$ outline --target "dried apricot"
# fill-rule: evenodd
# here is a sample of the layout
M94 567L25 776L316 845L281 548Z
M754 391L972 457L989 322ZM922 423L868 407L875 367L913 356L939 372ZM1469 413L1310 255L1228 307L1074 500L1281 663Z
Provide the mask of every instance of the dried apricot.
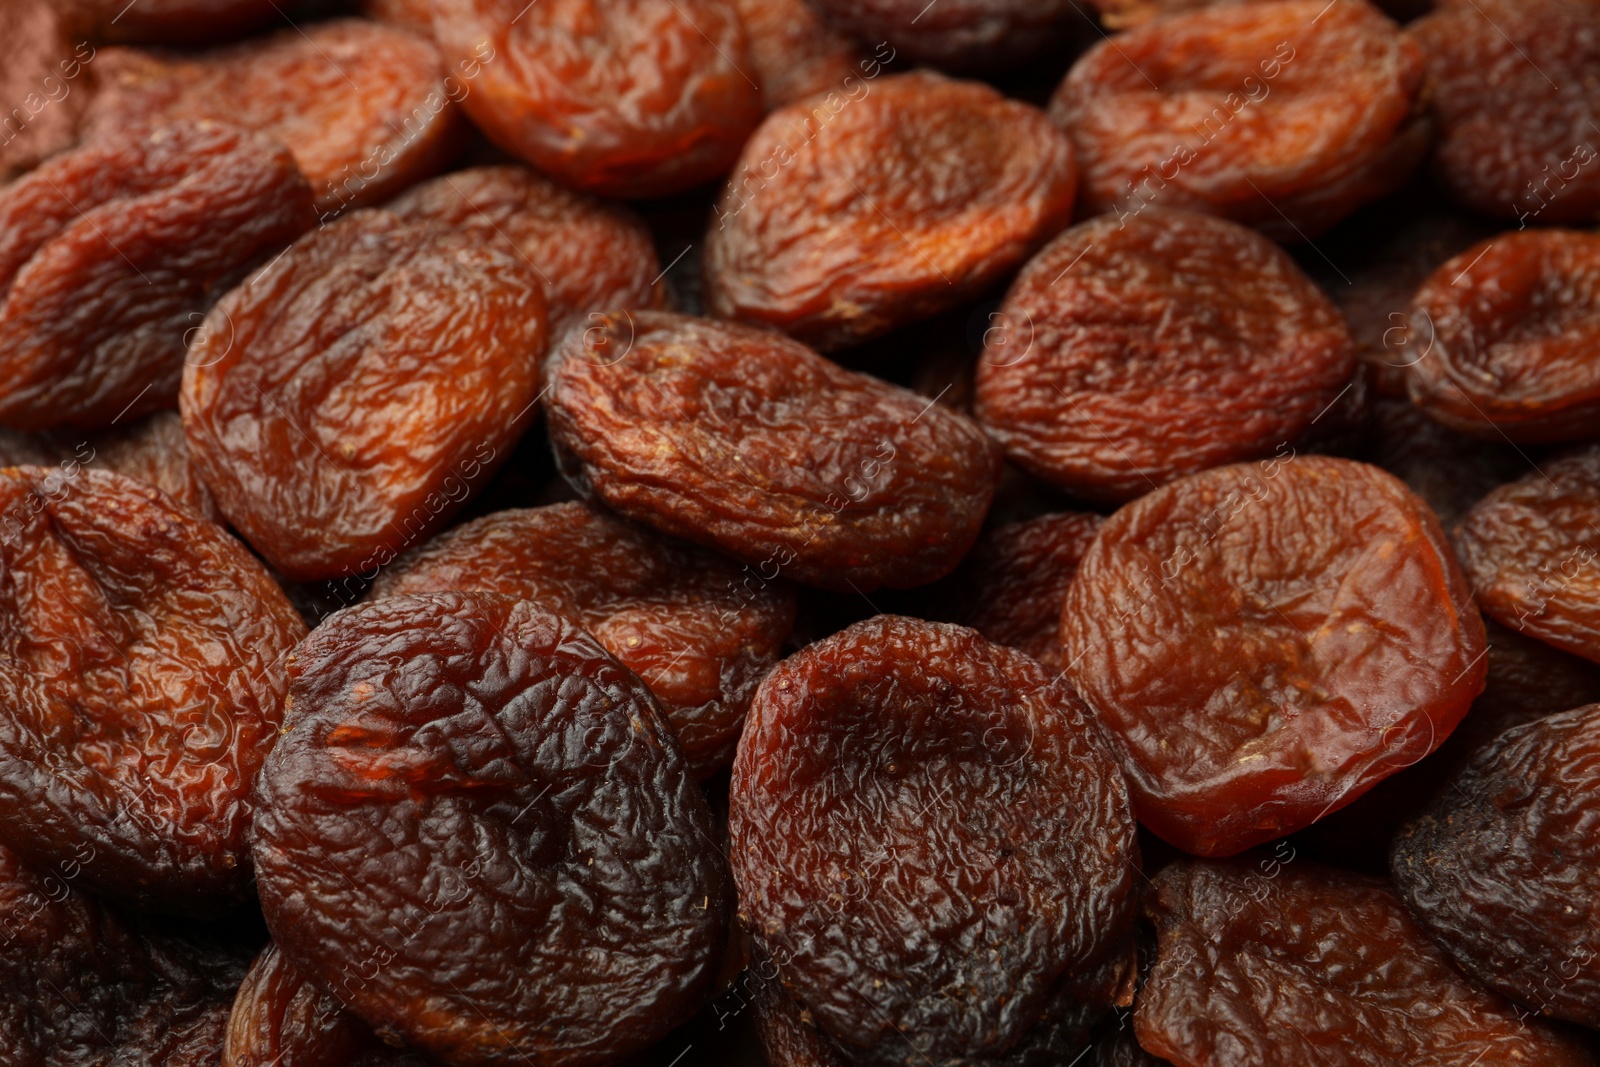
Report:
M661 312L604 315L597 326L569 336L549 360L545 402L552 440L572 484L622 514L669 534L714 548L754 568L756 585L779 576L841 592L922 585L949 572L975 541L993 490L997 458L985 435L972 421L882 381L843 369L798 343L764 330Z
M1115 740L1141 822L1166 840L1196 855L1226 855L1283 836L1356 799L1376 782L1433 751L1456 726L1484 685L1484 630L1464 579L1432 511L1397 479L1365 464L1323 456L1291 456L1215 469L1174 482L1121 509L1102 526L1068 592L1061 628L1068 672Z
M474 65L479 77L461 103L477 124L499 146L571 186L604 195L631 198L659 196L681 191L725 174L761 115L760 87L752 78L745 33L736 11L728 0L541 0L434 0L434 34L446 59L463 66Z
M1050 53L1067 42L1070 30L1084 18L1070 0L941 0L935 4L919 0L810 0L834 24L864 41L886 42L915 62L959 70L990 70L1017 65Z
M385 598L336 614L307 637L291 662L286 732L268 757L260 781L254 852L261 900L275 941L292 965L375 1027L459 1067L518 1062L555 1066L610 1063L646 1046L699 1008L724 949L731 896L708 810L650 690L576 625L533 603L484 592Z
M1052 101L1052 115L1073 137L1082 171L1084 200L1092 211L1130 217L1153 205L1212 213L1258 228L1278 240L1310 240L1356 208L1399 187L1427 151L1428 128L1419 100L1425 72L1418 49L1393 22L1364 0L1329 4L1324 0L1293 1L1211 7L1146 23L1095 46L1075 64Z
M213 303L253 266L273 255L315 223L310 190L285 149L243 129L216 122L197 122L119 133L62 154L0 191L0 423L29 431L65 425L90 430L173 406L188 338Z
M433 33L432 0L360 0L358 8L367 17L405 29L431 39Z
M1303 437L1348 389L1355 366L1353 341L1339 312L1285 253L1259 234L1224 220L1201 215L1153 210L1122 221L1105 216L1080 224L1060 236L1028 264L1013 285L991 331L977 373L975 415L1013 460L1032 474L1090 500L1125 501L1180 476L1222 464L1271 455Z
M734 5L745 28L754 77L760 83L764 108L771 111L818 93L848 87L869 70L877 70L865 58L865 52L855 41L829 24L806 0L734 0Z
M545 304L536 274L517 253L469 232L402 220L382 210L353 213L295 243L271 268L221 299L190 345L180 400L191 457L228 520L279 572L297 581L374 572L443 526L514 441L532 417L545 338Z
M707 306L717 316L773 326L825 351L862 342L980 295L1070 221L1077 176L1070 143L1041 112L983 85L921 72L862 81L773 112L751 137L718 204L704 245Z
M730 800L730 853L743 922L760 950L777 965L788 991L850 1056L876 1063L969 1063L1028 1052L1057 1056L1081 1046L1090 1026L1128 989L1138 852L1125 784L1096 725L1070 687L1024 654L991 643L968 628L879 615L802 650L776 667L758 689L735 763Z
M808 1011L785 992L776 977L758 983L754 1000L756 1025L767 1067L849 1067L850 1062L838 1045L817 1028Z
M250 873L247 838L255 775L279 722L286 658L305 631L302 621L258 562L221 529L173 505L159 491L121 475L88 469L19 467L0 470L0 798L0 839L42 869L79 859L83 885L141 906L192 911L218 910L248 896Z
M87 70L97 54L94 46L81 35L73 11L50 0L13 0L0 6L0 38L6 41L6 62L0 66L0 98L8 110L0 110L0 184L74 144L79 118L94 86Z

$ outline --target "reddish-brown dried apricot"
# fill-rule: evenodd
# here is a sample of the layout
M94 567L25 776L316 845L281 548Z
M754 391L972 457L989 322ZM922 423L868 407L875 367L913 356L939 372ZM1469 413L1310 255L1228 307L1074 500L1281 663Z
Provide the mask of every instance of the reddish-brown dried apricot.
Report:
M216 122L187 122L146 131L120 132L56 157L0 192L0 424L32 430L64 425L92 429L173 406L188 338L213 303L253 266L277 252L315 223L310 190L286 149L243 129Z
M806 0L734 0L734 5L745 28L754 77L760 83L765 109L771 111L815 94L846 89L860 81L863 74L878 67L866 59L864 48L829 24Z
M773 326L826 351L857 343L958 304L986 290L1069 222L1077 187L1071 144L1039 111L983 85L921 72L862 81L775 111L750 138L730 183L720 196L704 250L708 309L718 316Z
M734 767L730 804L730 852L743 921L757 945L778 966L784 983L825 1032L857 1058L888 1064L988 1062L1026 1050L1047 1055L1081 1047L1088 1028L1129 990L1138 852L1125 784L1094 722L1069 686L1030 658L961 627L880 615L807 647L778 666L758 690Z
M518 1062L544 1067L611 1063L651 1043L698 1008L724 950L730 893L708 810L650 690L576 625L535 604L488 593L387 597L340 613L318 627L292 658L286 730L262 769L254 851L261 899L275 941L294 966L365 1019L458 1067Z
M1291 457L1208 470L1157 490L1113 514L1092 544L1068 593L1061 629L1067 669L1120 750L1140 821L1167 841L1198 855L1229 855L1297 830L1355 799L1381 779L1428 754L1449 735L1484 686L1484 630L1465 581L1431 510L1395 478L1363 463L1317 456Z
M1301 439L1348 388L1355 365L1353 341L1337 309L1283 251L1252 230L1209 216L1153 210L1120 222L1105 215L1064 232L1025 267L1008 294L979 363L974 414L1014 461L1032 474L1090 500L1125 501L1196 470L1267 456Z
M1542 224L1592 222L1600 216L1600 99L1600 28L1592 3L1575 0L1478 0L1446 4L1408 30L1421 48L1433 84L1432 109L1439 133L1433 168L1446 190L1462 204L1495 217Z
M546 366L550 381L544 397L551 435L572 484L629 518L718 550L757 569L761 581L785 577L832 590L864 593L883 585L900 588L927 583L949 572L975 541L993 491L998 457L976 423L909 392L837 366L798 343L768 331L662 312L605 315L599 326L570 334Z
M1472 509L1455 532L1455 545L1481 609L1507 627L1593 661L1600 662L1600 445L1548 462L1526 477L1495 490Z
M432 0L360 0L358 6L362 13L375 20L397 26L431 39L433 34Z
M608 651L642 678L661 702L693 771L703 777L730 761L749 702L761 677L778 658L795 620L793 591L782 583L751 583L736 565L712 553L659 537L585 504L565 503L537 509L499 512L452 530L398 561L374 582L371 597L450 591L486 590L537 602L585 627Z
M1075 64L1052 101L1052 116L1072 133L1082 170L1084 200L1092 211L1135 216L1149 205L1207 212L1257 227L1274 238L1289 241L1311 239L1356 208L1397 188L1417 165L1427 147L1427 125L1419 109L1424 67L1417 48L1394 23L1364 0L1291 0L1287 2L1213 7L1147 23L1097 45Z
M191 457L230 523L283 575L301 581L374 572L440 528L500 459L532 417L545 341L545 305L536 273L512 250L436 224L410 224L384 211L368 209L306 236L259 276L221 299L190 346L180 400Z
M1444 527L1452 527L1488 492L1525 474L1530 463L1517 449L1503 441L1488 441L1466 436L1434 420L1409 401L1381 398L1373 405L1364 436L1362 458L1400 478L1432 508Z
M0 806L0 839L43 869L79 858L84 885L143 906L200 911L233 903L247 896L250 874L247 840L254 778L279 723L286 657L306 631L298 615L258 562L223 530L174 506L156 489L111 472L23 467L0 470Z
M428 41L407 32L365 20L343 19L285 31L192 56L121 48L103 49L94 66L101 86L84 119L91 136L135 125L206 117L258 130L287 145L315 193L318 210L326 217L347 208L375 204L440 169L456 148L462 124L454 101L469 91L470 83L446 75L437 52Z
M501 147L567 184L603 195L631 198L659 196L681 191L725 174L761 115L761 96L747 52L746 35L730 0L540 0L434 0L434 34L446 59L465 65L480 61L478 77L461 103L481 129Z
M468 230L487 240L499 239L517 252L539 276L547 299L551 342L557 341L573 323L587 323L589 311L661 307L664 293L659 283L662 272L649 230L637 215L623 207L570 191L528 169L516 166L489 166L457 172L414 187L387 205L385 209L409 221L434 221Z
M940 0L934 4L921 0L810 0L831 22L864 41L884 42L905 53L908 59L954 70L989 70L1024 63L1060 48L1070 36L1069 31L1085 18L1070 0Z
M1417 292L1408 322L1413 357L1406 369L1410 396L1433 417L1465 433L1529 443L1593 440L1600 436L1600 364L1593 357L1600 340L1600 235L1574 231L1548 230L1504 234L1477 245L1442 265Z
M1300 861L1283 863L1252 858L1223 862L1180 861L1163 870L1146 900L1146 913L1156 926L1159 950L1135 1009L1138 1043L1178 1067L1260 1067L1265 1064L1319 1064L1328 1067L1463 1067L1468 1064L1538 1064L1547 1067L1590 1067L1598 1061L1580 1039L1523 1017L1510 1003L1466 980L1408 917L1400 901L1383 881Z
M89 69L97 49L79 33L72 11L51 0L13 0L0 6L0 40L6 41L6 61L0 68L0 161L0 184L74 144L79 118L94 88Z

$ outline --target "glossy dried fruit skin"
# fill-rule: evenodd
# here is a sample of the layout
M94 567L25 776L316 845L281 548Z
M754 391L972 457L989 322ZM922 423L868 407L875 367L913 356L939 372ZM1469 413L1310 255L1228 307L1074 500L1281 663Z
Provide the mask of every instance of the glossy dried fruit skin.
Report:
M1600 235L1564 229L1507 233L1477 245L1442 265L1416 293L1408 325L1415 359L1406 369L1410 398L1434 418L1461 431L1492 439L1529 443L1592 440L1600 436L1600 372L1592 355L1600 340Z
M564 503L542 508L500 512L449 531L396 562L375 581L370 598L433 592L485 590L539 603L586 628L613 656L645 680L664 708L694 773L703 777L730 761L749 702L764 672L777 661L794 622L794 592L783 583L750 583L738 566L710 552L657 536L583 503Z
M525 167L489 166L452 173L414 187L386 205L387 210L409 221L431 221L465 229L482 239L511 247L537 273L548 303L550 340L556 341L574 324L588 325L591 311L661 307L663 300L662 273L651 235L643 220L624 207L569 191Z
M760 981L753 1001L756 1025L767 1067L849 1067L850 1062L836 1043L817 1028L811 1014L793 999L784 989L774 970L774 976ZM770 968L770 961L759 961Z
M569 335L545 367L550 380L544 399L552 439L572 484L619 513L669 534L713 548L753 568L757 583L785 577L838 592L921 585L949 573L975 540L993 491L998 458L976 423L877 379L848 371L774 332L662 312L605 315L600 326Z
M130 126L199 118L220 120L260 131L288 146L313 189L323 219L346 209L379 203L417 181L438 172L454 153L464 126L453 100L467 91L460 79L446 85L444 67L433 44L417 35L365 20L340 18L192 55L122 48L104 48L94 66L101 87L84 118L86 132L92 137Z
M173 405L188 337L217 298L253 266L276 253L315 223L310 190L286 149L240 128L212 121L117 133L56 157L0 192L0 425L36 431L61 426L93 430Z
M730 892L706 805L648 688L575 625L534 604L487 593L389 597L337 614L304 641L291 664L287 727L263 768L254 850L262 905L278 946L296 968L373 1024L458 1067L506 1063L580 1065L612 1062L651 1043L698 1008L724 949Z
M1349 387L1355 366L1353 341L1339 312L1283 251L1255 232L1220 218L1152 209L1125 221L1105 215L1071 228L1028 263L1010 290L978 364L975 414L1016 463L1036 476L1087 499L1120 503L1190 473L1232 462L1269 456L1306 436Z
M1009 68L1051 52L1067 40L1069 30L1084 19L1070 0L945 0L932 6L912 0L810 0L830 22L865 42L888 42L909 60L948 69L968 71Z
M789 991L851 1055L875 1063L976 1062L1039 1045L1042 1030L1058 1053L1110 1007L1128 981L1138 852L1125 784L1086 709L1066 684L1020 652L992 644L971 629L880 615L807 647L778 666L757 692L735 764L730 797L730 853L743 922L760 949L778 964Z
M776 110L753 134L716 205L704 248L707 306L716 316L771 326L826 351L865 341L978 296L1069 222L1077 186L1071 144L1038 110L980 84L920 73L884 76Z
M1257 1067L1262 1064L1323 1064L1327 1067L1456 1067L1473 1062L1578 1067L1598 1062L1579 1040L1522 1016L1511 1004L1465 979L1415 925L1385 881L1296 860L1283 863L1253 856L1225 862L1179 861L1158 875L1145 912L1157 927L1158 953L1134 1013L1139 1044L1179 1067Z
M0 112L0 183L8 181L75 143L77 121L94 87L87 71L97 49L79 33L78 20L51 0L14 0L0 6L0 38L7 42L6 64L0 70L0 100L6 101L6 110Z
M657 197L679 192L724 175L761 115L760 88L753 78L744 29L727 0L544 0L530 7L521 0L434 0L434 34L446 59L459 65L481 60L480 74L462 103L476 124L500 147L574 188L620 198Z
M1310 240L1354 209L1399 187L1427 148L1428 129L1419 109L1424 66L1417 48L1392 22L1364 0L1338 3L1325 11L1325 0L1212 7L1153 21L1095 46L1075 64L1052 100L1051 115L1072 134L1082 171L1084 200L1091 212L1136 215L1150 205L1205 212L1258 228L1278 241Z
M1289 457L1216 469L1172 483L1119 510L1101 529L1068 593L1061 626L1068 673L1114 738L1141 822L1167 841L1197 855L1229 855L1305 827L1436 748L1454 728L1484 685L1484 630L1465 581L1432 512L1396 478L1365 464L1318 456Z
M517 254L470 233L431 224L409 224L385 211L356 212L296 243L268 270L220 300L188 351L180 400L191 457L230 523L284 576L303 581L372 573L440 528L510 448L532 416L545 340L545 305L537 275Z
M254 778L279 723L286 657L306 631L300 619L258 562L223 530L173 505L157 490L115 473L85 469L18 467L0 470L0 761L0 839L41 868L80 859L84 886L142 907L198 912L223 909L249 895L248 842Z
M833 27L805 0L734 0L734 6L746 31L753 78L760 84L764 109L771 111L818 93L852 88L866 71L878 68L865 58L865 51L856 41Z
M1524 225L1594 222L1600 215L1600 142L1593 127L1600 122L1600 102L1594 90L1600 75L1600 32L1592 4L1574 0L1475 0L1474 4L1450 3L1412 25L1408 31L1421 48L1434 86L1431 108L1439 131L1432 169L1452 198L1477 211Z
M1507 627L1587 659L1600 663L1600 535L1600 447L1594 446L1544 464L1538 471L1492 492L1470 511L1453 534L1457 552L1482 610Z
M1373 404L1361 457L1397 476L1429 504L1446 528L1452 527L1487 493L1524 475L1530 462L1503 439L1492 441L1468 437L1436 421L1409 401L1381 398Z

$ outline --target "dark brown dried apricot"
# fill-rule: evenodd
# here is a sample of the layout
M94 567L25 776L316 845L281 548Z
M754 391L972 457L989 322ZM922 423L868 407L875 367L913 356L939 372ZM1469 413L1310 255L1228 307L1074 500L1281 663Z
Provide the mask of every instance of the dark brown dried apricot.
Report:
M306 629L260 564L223 530L176 507L152 487L106 471L20 467L0 471L0 810L0 839L42 869L80 858L84 885L142 906L197 911L218 909L248 896L250 872L247 840L255 775L278 727L287 657Z
M0 184L74 144L79 118L94 88L89 69L97 49L79 33L73 11L51 0L12 0L0 6L0 40L6 41L6 61L0 68L0 161Z
M286 149L238 127L206 121L117 133L58 156L0 192L0 424L32 431L65 425L90 430L173 406L188 338L214 302L250 269L287 245L315 223L310 190Z
M461 102L478 126L499 146L571 186L603 195L630 198L660 196L682 191L725 174L761 115L761 99L739 17L729 0L515 0L434 0L434 34L446 59L464 65L480 61L478 79Z
M746 31L753 75L760 84L764 106L769 112L815 94L847 88L868 70L878 69L866 60L864 48L828 23L806 0L732 0Z
M564 503L541 508L500 512L456 528L400 559L374 582L370 597L452 591L486 590L539 603L583 626L615 657L645 680L664 708L694 773L703 777L730 761L750 700L762 676L777 659L794 623L794 594L787 584L768 582L753 587L738 566L710 552L663 538L582 503Z
M1538 1064L1544 1067L1590 1067L1598 1061L1580 1039L1524 1017L1511 1004L1465 979L1414 923L1385 881L1292 859L1284 861L1253 856L1232 861L1179 861L1163 870L1146 900L1146 914L1157 926L1158 952L1134 1012L1139 1045L1179 1067L1260 1067L1265 1064L1318 1064L1327 1067L1463 1067L1468 1064Z
M1373 403L1360 457L1398 477L1428 503L1446 529L1455 525L1486 493L1523 475L1530 463L1516 448L1503 441L1489 441L1466 436L1435 420L1408 401L1382 398Z
M1378 469L1348 460L1294 455L1215 469L1170 484L1122 508L1101 527L1068 593L1061 626L1068 673L1114 737L1141 822L1167 841L1197 855L1229 855L1305 827L1436 748L1454 728L1484 685L1485 630L1436 517L1403 483Z
M947 574L975 541L993 491L998 457L976 423L907 391L835 365L799 343L768 331L663 312L606 315L598 326L570 335L549 361L545 402L552 439L572 484L629 518L724 553L757 569L759 582L784 577L840 592L921 585Z
M1077 186L1071 145L1038 110L980 84L919 72L867 80L777 110L751 135L731 181L719 198L705 244L707 305L718 316L773 326L825 351L864 341L978 296L1069 222Z
M832 23L864 41L887 43L913 61L955 70L990 70L1022 64L1061 48L1070 37L1069 31L1085 19L1070 0L939 0L934 4L921 0L810 0Z
M1259 234L1220 218L1153 210L1119 221L1106 215L1075 226L1047 246L1018 276L988 337L977 373L975 415L1013 460L1034 475L1090 500L1123 501L1201 469L1270 455L1301 439L1349 388L1355 365L1353 341L1337 309L1283 251Z
M533 416L545 339L545 305L537 275L514 250L435 224L411 224L380 210L364 210L305 236L267 270L221 299L190 345L180 400L191 457L230 523L280 572L297 581L372 573L438 530L493 468Z
M730 851L743 923L793 995L826 1033L856 1058L886 1064L986 1062L1025 1051L1057 1055L1081 1047L1089 1027L1129 990L1138 852L1125 784L1088 711L1068 686L1030 658L961 627L879 615L805 648L779 665L759 688L734 767L730 804Z
M1091 210L1129 217L1153 205L1219 214L1286 241L1311 239L1356 208L1399 187L1426 152L1428 128L1419 108L1424 68L1418 49L1396 25L1364 0L1289 0L1285 2L1211 7L1146 23L1095 46L1075 64L1052 101L1052 115L1073 137L1082 171L1084 200Z
M650 690L576 625L535 604L488 593L388 597L337 614L313 631L291 661L286 729L262 771L254 853L263 908L277 944L295 967L366 1020L459 1067L516 1062L545 1067L610 1063L649 1044L700 1007L725 946L731 896L708 810Z
M409 221L433 221L468 230L487 240L500 239L516 251L538 275L547 299L552 344L574 323L586 323L590 311L660 307L663 302L662 273L650 232L641 219L627 208L570 191L531 170L516 166L488 166L452 173L414 187L386 205L387 210Z

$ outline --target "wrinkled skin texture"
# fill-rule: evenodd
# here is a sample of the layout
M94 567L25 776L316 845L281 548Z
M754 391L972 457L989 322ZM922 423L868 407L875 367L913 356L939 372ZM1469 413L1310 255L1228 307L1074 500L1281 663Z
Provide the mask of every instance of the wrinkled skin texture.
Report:
M188 337L214 302L253 266L277 252L315 223L310 190L286 149L241 128L213 122L182 123L147 131L120 132L54 158L0 192L0 425L36 431L58 426L92 430L173 406Z
M761 86L763 105L768 112L817 93L852 87L865 71L875 69L867 63L863 47L822 18L805 0L733 0L747 34L749 53L754 68L751 72Z
M1600 1019L1600 875L1600 848L1592 829L1600 799L1600 705L1592 704L1542 718L1504 733L1481 750L1438 795L1433 804L1398 834L1390 858L1398 890L1415 919L1464 971L1488 987L1540 1013L1595 1027Z
M1441 266L1416 293L1409 324L1414 360L1406 369L1410 397L1434 418L1459 430L1492 439L1529 443L1595 440L1600 434L1600 368L1593 355L1600 342L1600 235L1566 230L1546 230L1503 234L1466 251Z
M1140 821L1161 837L1195 855L1229 855L1303 828L1439 746L1484 686L1484 629L1467 587L1431 510L1394 477L1365 464L1317 456L1295 456L1216 469L1173 483L1121 509L1102 527L1068 593L1061 627L1068 672L1117 743Z
M1107 215L1076 226L1056 239L1025 268L1007 295L978 365L975 414L1013 460L1032 474L1088 499L1121 502L1182 476L1222 464L1267 456L1306 435L1348 388L1355 366L1353 341L1339 312L1283 251L1258 234L1227 221L1194 214L1150 210L1122 223Z
M482 239L511 247L537 274L547 299L552 343L574 324L588 325L590 311L661 307L664 293L658 282L662 272L649 230L640 218L625 208L569 191L527 168L494 165L457 172L414 187L387 205L387 210L409 221L432 221L468 230Z
M944 0L931 6L923 0L809 0L828 21L865 42L886 41L912 61L962 71L1006 69L1048 53L1062 45L1083 17L1069 0Z
M489 474L531 419L538 390L538 359L545 346L545 305L536 273L512 250L436 224L409 224L383 211L363 211L306 236L265 272L219 301L189 349L180 400L191 457L230 522L279 572L294 580L316 580L371 572L435 532Z
M544 400L551 434L572 484L622 514L667 533L716 549L744 563L757 584L781 576L834 591L866 593L882 585L905 589L948 574L976 539L993 491L998 459L976 423L880 380L853 373L772 332L667 313L604 316L601 326L569 335L546 367L550 380Z
M1457 551L1482 610L1507 627L1593 661L1600 662L1600 533L1600 447L1591 447L1543 465L1541 470L1492 492L1469 512L1453 535Z
M221 529L176 507L156 490L118 474L96 470L22 467L0 473L0 838L42 869L75 859L82 863L83 885L138 906L200 913L221 909L248 896L251 786L279 722L286 658L306 629L259 563Z
M826 351L858 343L967 301L1000 279L1069 222L1077 186L1072 147L1041 112L982 85L920 72L879 77L775 111L751 137L714 210L704 249L707 306L717 316L771 326Z
M777 660L795 619L793 591L783 583L747 584L740 567L714 554L660 537L583 503L565 503L537 509L500 512L452 530L395 563L373 586L371 597L450 591L486 590L537 602L585 627L618 660L641 677L663 705L694 773L703 777L730 761L748 705L763 674Z
M759 982L754 1000L755 1021L767 1067L849 1067L850 1062L836 1043L818 1029L812 1016L785 991L780 980L775 976ZM771 967L770 961L762 960L752 966Z
M543 0L532 6L523 0L434 0L434 34L446 59L455 65L481 61L480 74L462 103L475 122L497 145L576 189L622 198L656 197L682 191L725 174L761 115L761 97L739 18L729 0Z
M1600 216L1600 142L1593 127L1600 122L1600 29L1594 5L1576 0L1478 0L1446 4L1409 28L1421 48L1434 84L1431 107L1439 131L1433 170L1445 189L1463 205L1498 218L1542 225L1593 222Z
M988 1063L1037 1043L1042 1029L1058 1053L1129 990L1137 851L1125 784L1086 709L1064 682L1021 653L991 644L972 629L879 615L809 647L780 664L758 690L735 763L730 799L730 853L744 923L760 949L779 964L787 987L828 1035L866 1063Z
M5 182L74 144L78 119L94 87L87 72L97 49L79 31L70 13L51 0L13 0L0 6L0 40L6 40L6 62L0 66L0 100L7 102L0 119L4 124L0 142L0 182Z
M1326 0L1294 0L1290 2L1213 7L1147 23L1099 44L1075 64L1052 101L1051 116L1073 135L1083 176L1083 200L1093 213L1138 214L1147 204L1206 212L1256 227L1279 241L1309 240L1358 207L1399 187L1427 149L1427 126L1418 109L1424 69L1418 49L1390 20L1362 0L1327 5Z
M1472 1063L1558 1067L1585 1067L1598 1061L1577 1040L1521 1015L1512 1004L1466 980L1406 914L1404 907L1384 881L1300 861L1288 863L1248 858L1225 862L1179 861L1157 875L1155 891L1146 897L1146 914L1156 925L1159 950L1135 1010L1136 1035L1142 1047L1180 1067L1257 1067L1264 1064L1319 1064L1331 1067L1459 1067Z
M477 593L387 598L337 614L312 633L291 663L287 729L263 769L254 850L262 905L278 946L293 965L376 1027L459 1067L496 1064L584 1065L614 1062L660 1037L699 1007L724 949L731 896L708 810L649 689L575 625L532 603Z
M312 187L318 210L325 219L347 208L374 205L440 170L456 149L463 128L444 79L446 72L433 45L414 34L365 20L345 19L309 25L193 55L115 48L104 49L94 65L101 87L84 118L90 136L133 125L208 117L260 131L287 145ZM454 97L466 91L458 81Z
M1445 527L1451 527L1489 492L1524 475L1530 467L1527 459L1502 439L1493 442L1466 436L1436 421L1408 401L1383 398L1374 403L1364 435L1362 458L1396 475L1429 504Z

